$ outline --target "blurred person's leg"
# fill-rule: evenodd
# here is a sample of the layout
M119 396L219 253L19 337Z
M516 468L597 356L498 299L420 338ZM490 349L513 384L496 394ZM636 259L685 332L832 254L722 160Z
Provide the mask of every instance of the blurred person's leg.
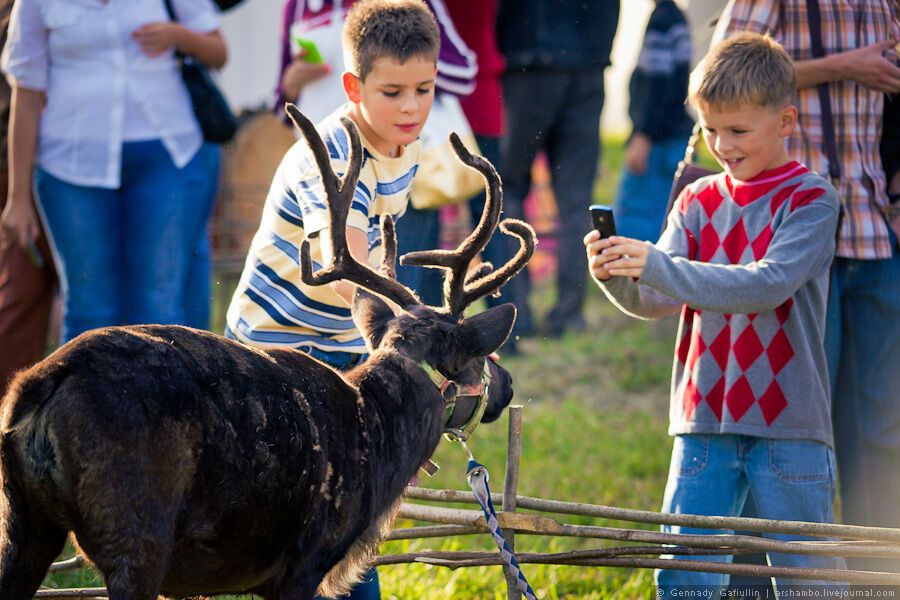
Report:
M747 495L747 481L743 473L743 458L741 454L741 436L731 435L691 435L675 436L662 513L720 516L733 516L739 514ZM657 569L655 575L659 598L697 597L720 598L729 581L726 574ZM665 533L706 535L732 532L666 525L660 528ZM731 555L676 556L667 555L663 558L670 558L720 563L731 563Z
M56 277L53 265L53 259L42 228L36 243L40 257L34 258L0 228L0 399L4 395L9 381L14 373L41 360L47 345L50 314L56 288ZM0 213L5 205L7 197L8 175L0 172Z
M544 147L548 133L553 125L565 96L569 76L566 72L530 71L511 71L504 74L502 80L506 117L506 132L501 141L501 173L504 195L504 216L525 220L524 201L531 188L531 169L538 151ZM534 326L528 300L530 289L527 268L505 285L505 293L518 309L513 335L532 333Z
M125 324L149 323L182 324L186 323L185 304L185 284L192 254L198 235L197 224L206 210L206 198L197 198L197 190L206 190L205 164L199 151L184 168L177 168L163 145L158 140L123 143L122 175L123 217L118 243L122 253L123 313Z
M495 269L501 268L512 256L517 245L511 242L512 238L501 233L498 229L482 252L482 260L492 263ZM500 138L491 136L475 136L482 155L500 172ZM473 229L477 224L482 216L486 201L486 194L482 192L469 201L472 224ZM501 296L497 298L490 296L485 297L488 306L491 307L512 301L505 285L501 290ZM501 220L511 215L505 210L505 199L504 202L504 210L501 216Z
M665 210L678 163L684 155L686 140L669 138L654 142L648 160L647 171L642 174L633 173L623 168L615 201L615 218L618 234L628 237L654 242L658 240L666 215Z
M557 286L556 302L547 319L548 332L552 335L562 334L566 329L581 329L585 323L582 313L585 288L588 278L588 262L582 241L584 236L592 227L588 208L593 200L593 186L597 171L600 154L599 120L604 100L603 70L579 70L570 74L561 111L552 127L546 144L552 184L559 214Z
M220 146L210 143L205 143L198 153L203 163L204 187L197 188L196 198L206 203L196 215L201 219L195 225L197 229L196 243L192 251L186 282L185 297L185 325L200 329L207 329L210 325L212 293L212 252L208 226L217 196L221 153ZM202 188L207 191L201 193Z
M74 185L63 181L36 166L35 171L36 201L53 254L63 301L63 318L60 336L63 343L86 331L100 327L121 324L121 304L122 286L119 277L122 256L119 242L122 200L117 190Z
M399 265L399 256L414 251L431 250L439 248L439 236L440 228L439 211L435 209L417 210L410 205L404 214L396 223L396 230L398 249L397 277L399 281L416 292L422 301L431 306L441 306L443 302L443 270L437 269Z
M842 522L849 524L900 528L900 403L897 398L900 387L900 370L895 365L900 352L900 255L895 245L893 258L880 260L858 260L837 258L833 266L825 340L832 385L832 413L840 489ZM875 559L852 557L846 562L854 569L900 571L900 561L893 559Z

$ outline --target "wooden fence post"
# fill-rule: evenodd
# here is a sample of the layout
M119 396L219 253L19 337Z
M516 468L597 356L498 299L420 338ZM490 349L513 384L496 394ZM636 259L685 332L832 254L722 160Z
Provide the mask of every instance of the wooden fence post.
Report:
M502 512L516 512L517 491L518 485L521 451L522 419L522 405L511 405L508 409L509 418L508 437L508 446L503 494ZM516 578L509 573L505 571L505 575L508 592L508 600L519 600L522 596L517 586ZM515 551L515 532L512 528L504 531L504 535L511 551Z

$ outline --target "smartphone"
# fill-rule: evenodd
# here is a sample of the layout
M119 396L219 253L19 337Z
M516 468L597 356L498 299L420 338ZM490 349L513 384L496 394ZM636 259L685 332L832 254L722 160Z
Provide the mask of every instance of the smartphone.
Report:
M602 238L606 238L616 235L615 223L612 208L605 205L591 205L589 209L591 213L594 228L600 233Z
M295 53L300 51L301 49L305 51L303 58L305 62L313 64L321 64L325 62L315 43L309 40L294 36L292 36L291 39L295 45L296 49Z

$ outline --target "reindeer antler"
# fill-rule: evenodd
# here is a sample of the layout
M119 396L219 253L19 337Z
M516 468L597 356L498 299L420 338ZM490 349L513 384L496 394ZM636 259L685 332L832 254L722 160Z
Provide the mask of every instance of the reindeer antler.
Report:
M472 155L465 147L455 133L450 133L450 141L459 160L468 166L481 172L487 184L487 200L479 223L470 235L453 251L443 250L423 251L407 253L400 258L400 264L445 269L445 309L451 314L460 316L467 306L479 298L496 291L526 265L533 254L536 243L536 236L533 229L525 222L514 219L506 219L500 224L500 215L502 207L502 188L500 178L492 164L481 156ZM500 269L492 271L486 267L482 267L466 282L466 272L469 265L478 253L484 249L499 224L502 232L519 239L520 247L516 254Z
M339 280L347 280L394 302L405 310L421 303L412 291L390 277L396 258L396 241L391 217L386 215L382 220L382 240L384 251L382 266L385 275L380 274L367 265L359 262L351 255L346 239L346 223L362 164L362 150L358 132L354 123L348 117L342 117L341 122L348 134L350 142L350 163L343 179L337 177L331 166L326 147L314 125L292 104L286 104L286 111L305 137L310 147L322 179L329 215L329 242L332 248L332 258L329 264L317 273L313 272L309 242L304 240L300 249L301 278L307 285L321 285Z

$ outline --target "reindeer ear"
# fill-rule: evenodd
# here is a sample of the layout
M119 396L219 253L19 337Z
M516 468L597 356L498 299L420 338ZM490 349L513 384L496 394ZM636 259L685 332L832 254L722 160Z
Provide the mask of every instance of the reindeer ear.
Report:
M467 349L473 356L485 356L497 350L507 339L512 329L516 315L515 305L509 303L489 309L465 320L462 324L463 335L467 337Z
M351 311L354 322L362 334L370 353L379 347L387 329L387 325L395 316L389 305L379 297L358 286L355 292Z

